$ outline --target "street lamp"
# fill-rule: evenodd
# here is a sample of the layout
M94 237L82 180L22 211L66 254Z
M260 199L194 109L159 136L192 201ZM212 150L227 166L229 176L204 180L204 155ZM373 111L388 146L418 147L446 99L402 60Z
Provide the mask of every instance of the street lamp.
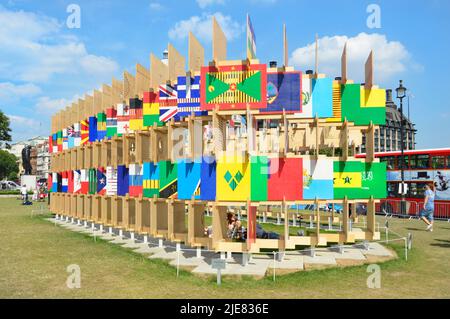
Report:
M403 129L404 125L403 108L403 98L405 98L407 89L403 86L402 81L401 79L399 82L399 87L396 89L397 97L400 101L400 109L399 107L401 117L400 126L401 153L400 161L401 165L400 164L401 174L401 214L404 215L406 206L405 203L405 195L404 172L404 136Z

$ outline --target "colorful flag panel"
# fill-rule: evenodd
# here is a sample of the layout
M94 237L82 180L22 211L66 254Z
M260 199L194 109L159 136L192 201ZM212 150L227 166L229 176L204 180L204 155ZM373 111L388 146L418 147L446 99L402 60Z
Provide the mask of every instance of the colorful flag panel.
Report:
M160 183L159 198L177 198L178 189L177 170L177 164L169 161L161 161L158 163L160 178L159 177Z
M178 199L184 199L189 200L193 198L196 199L200 199L201 167L202 166L201 159L196 160L198 161L181 160L177 162L178 180Z
M129 191L129 175L128 168L124 165L118 165L117 170L117 195L121 196L125 196Z
M117 135L117 113L116 109L112 108L108 108L106 111L106 135L109 139L110 138L114 136Z
M261 110L262 112L273 113L282 113L284 109L287 113L302 112L302 96L301 87L302 74L298 71L294 71L292 72L275 72L277 73L269 72L267 75L267 108Z
M106 114L102 112L101 112L97 114L97 140L100 141L106 136L107 130L107 121Z
M106 194L107 186L107 178L106 169L102 167L101 167L97 169L97 174L96 178L97 182L97 188L96 190L97 194L104 195Z
M304 158L303 161L303 198L306 199L334 199L333 184L333 160L327 159L322 159L316 160Z
M373 92L368 91L363 88L362 89L360 84L347 84L341 86L342 114L342 121L347 120L356 124L354 125L369 125L371 121L375 125L384 125L386 120L385 98L380 98L380 90L373 90ZM377 106L373 104L384 104Z
M377 199L386 197L386 163L368 163L357 161L350 161L344 162L336 161L334 164L334 199L341 199L346 196L350 199L367 199L372 196Z
M303 167L302 158L270 158L270 166L268 184L268 200L299 200L303 199Z
M236 156L221 156L217 162L217 175L216 179L217 200L222 201L245 201L250 199L251 179L251 165L246 157Z
M158 165L154 163L148 162L144 163L143 164L143 196L148 198L152 198L155 196L159 197L159 172Z
M129 195L132 196L137 197L143 193L143 166L139 164L129 164Z
M207 115L207 111L201 111L200 106L200 76L196 76L192 77L188 76L179 76L177 82L177 96L178 108L177 113L175 116L175 120L178 121L185 117L191 115L193 111L195 116L200 116Z
M167 122L176 115L178 111L177 104L177 89L176 85L174 86L167 84L159 86L159 106L160 116L159 120L162 122Z
M106 195L111 196L116 195L117 193L117 180L118 172L116 168L112 167L107 167L106 170L106 183L107 181L106 188Z
M90 118L89 116L89 142L95 142L97 139L97 119L95 116L91 116Z
M262 109L267 107L267 70L265 64L255 64L251 65L244 65L209 67L202 67L201 72L201 110L211 110L218 106L220 110L240 110L249 108L252 109Z
M212 201L216 200L216 170L217 164L214 156L204 156L202 160L201 167L201 190L200 199L203 200Z

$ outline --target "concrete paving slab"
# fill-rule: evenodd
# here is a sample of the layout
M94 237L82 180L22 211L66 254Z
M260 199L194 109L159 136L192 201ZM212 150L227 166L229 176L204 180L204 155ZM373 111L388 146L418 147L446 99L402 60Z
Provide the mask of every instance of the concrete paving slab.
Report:
M243 266L239 264L228 264L227 262L226 268L221 271L221 275L245 275L262 277L266 275L267 270L267 266L261 265L251 265ZM217 274L217 270L212 268L208 263L208 265L202 264L195 268L192 272L194 273L209 274L213 275Z
M366 255L381 256L391 257L393 256L391 252L386 248L380 244L378 243L370 243L369 246L369 250L362 250L362 254Z
M367 258L358 250L348 250L344 249L343 253L341 254L337 252L326 251L316 251L316 256L339 259L356 260L364 260Z
M195 266L197 267L201 265L209 265L207 264L209 263L205 262L205 258L195 258L197 257L190 258L180 257L179 261L179 265L182 266L189 266L193 267ZM176 267L177 265L177 259L176 259L169 261L169 264Z
M118 237L112 234L106 233L102 233L104 234L99 235L100 238L107 241L111 241L117 238Z
M304 256L293 256L290 258L285 257L282 261L275 260L275 264L273 260L269 261L268 266L270 269L274 268L274 264L276 269L286 269L293 270L291 269L303 270L304 268Z
M315 257L306 256L302 256L305 258L303 260L304 264L313 264L332 265L337 265L336 259L333 257L324 256L320 256L316 255Z

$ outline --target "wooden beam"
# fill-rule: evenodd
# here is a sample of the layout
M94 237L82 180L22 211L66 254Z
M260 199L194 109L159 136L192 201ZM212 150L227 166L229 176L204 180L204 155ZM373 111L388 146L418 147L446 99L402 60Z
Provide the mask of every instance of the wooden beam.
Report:
M345 84L347 80L347 43L345 43L341 58L341 83Z
M316 34L315 37L315 76L317 77L319 73L318 64L319 64L318 59L318 34Z
M285 68L287 68L289 64L289 60L288 45L287 33L286 28L286 24L283 24L283 55L284 59L283 63Z
M367 60L365 64L365 88L369 90L372 89L374 81L373 68L374 68L373 55L373 51L371 51Z

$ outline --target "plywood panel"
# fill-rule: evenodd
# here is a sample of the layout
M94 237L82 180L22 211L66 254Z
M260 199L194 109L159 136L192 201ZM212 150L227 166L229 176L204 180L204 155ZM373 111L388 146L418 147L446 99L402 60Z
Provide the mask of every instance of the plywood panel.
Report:
M136 88L135 90L137 95L141 98L143 97L143 93L148 91L150 87L150 71L140 64L136 64L136 81L135 86L136 84Z
M215 62L222 61L226 60L227 52L227 42L226 37L220 26L215 18L215 17L212 18L213 28L213 36L212 41L213 55L213 59Z
M165 84L168 79L168 66L166 65L153 54L151 54L150 57L150 65L151 65L150 69L151 77L150 88L156 90L158 89L160 84Z
M102 93L101 97L102 97L100 110L99 112L105 111L112 106L112 87L104 84L102 86Z
M134 98L136 93L134 92L136 91L135 84L135 79L129 72L125 71L124 70L123 76L124 80L123 81L123 93L125 101L127 101L131 98Z
M203 47L195 36L190 32L189 33L188 56L188 70L193 74L197 72L200 72L201 68L204 64L204 49Z
M168 65L169 79L172 83L176 82L178 76L186 75L185 74L185 63L186 65L185 58L170 44L168 44Z

